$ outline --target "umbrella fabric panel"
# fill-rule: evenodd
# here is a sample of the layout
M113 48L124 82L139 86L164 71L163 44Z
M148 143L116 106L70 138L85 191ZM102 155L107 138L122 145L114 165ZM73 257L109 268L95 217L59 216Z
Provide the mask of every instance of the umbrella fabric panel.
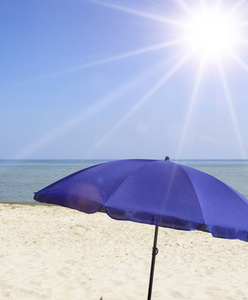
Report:
M192 168L166 161L144 160L120 160L98 165L75 173L37 192L34 197L37 201L56 204L72 208L89 213L100 211L106 212L112 218L139 222L180 229L191 230L195 229L210 231L215 237L233 238L248 241L248 200L226 184L207 174Z
M125 161L121 160L97 165L77 172L70 175L52 184L36 193L35 194L34 199L41 202L55 204L79 210L88 213L93 213L97 211L101 211L106 201L116 190L123 181L138 168L143 165L153 161L151 160L130 160L128 164Z
M202 228L204 221L195 191L193 186L189 179L188 175L176 164L164 161L154 161L139 168L127 178L105 204L106 211L108 215L114 218L119 219L129 220L162 226L189 230Z
M184 170L188 174L194 185L199 201L201 207L207 230L211 232L213 236L234 239L238 239L248 241L248 200L234 189L221 181L201 171L200 176L191 168L183 166Z

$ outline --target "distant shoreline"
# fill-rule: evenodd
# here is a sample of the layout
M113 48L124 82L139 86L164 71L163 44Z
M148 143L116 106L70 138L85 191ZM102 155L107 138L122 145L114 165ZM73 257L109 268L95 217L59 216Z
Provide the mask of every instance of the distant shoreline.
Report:
M16 158L10 159L12 158L0 158L0 161L69 161L67 162L74 161L105 161L122 160L141 159L162 160L159 158L145 158L141 157L139 158L127 158L107 159L79 159L75 158L71 159L53 159L43 158L45 159L39 158L35 159L31 158L29 159L24 158L22 159ZM187 158L175 159L171 158L171 161L248 161L248 158L243 159L239 158L213 158L215 159L209 158L199 158L201 159L193 158L189 159Z

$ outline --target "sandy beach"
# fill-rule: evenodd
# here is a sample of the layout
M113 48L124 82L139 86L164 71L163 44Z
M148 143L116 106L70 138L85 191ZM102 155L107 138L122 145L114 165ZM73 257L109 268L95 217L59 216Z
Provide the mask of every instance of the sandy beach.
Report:
M0 299L35 299L81 299L97 300L132 299L146 299L149 277L154 227L149 225L113 220L106 215L100 213L89 215L74 210L53 206L8 204L0 204ZM164 228L160 228L158 239L159 254L156 259L156 263L152 298L156 300L169 299L248 299L248 243L235 240L228 240L213 238L211 234L200 232L186 232Z

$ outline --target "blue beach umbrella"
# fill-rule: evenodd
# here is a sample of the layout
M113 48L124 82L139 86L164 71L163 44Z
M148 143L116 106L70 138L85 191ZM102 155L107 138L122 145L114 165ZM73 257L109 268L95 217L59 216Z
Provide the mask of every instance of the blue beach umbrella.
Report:
M131 221L155 225L154 243L152 254L152 260L148 293L148 300L151 299L153 276L156 255L158 252L157 245L158 226L184 230L198 230L210 232L215 237L248 241L248 200L228 185L205 173L190 167L167 161L135 159L131 160L119 160L97 165L77 172L62 179L35 193L34 199L40 202L56 204L78 210L87 213L104 212L114 219Z

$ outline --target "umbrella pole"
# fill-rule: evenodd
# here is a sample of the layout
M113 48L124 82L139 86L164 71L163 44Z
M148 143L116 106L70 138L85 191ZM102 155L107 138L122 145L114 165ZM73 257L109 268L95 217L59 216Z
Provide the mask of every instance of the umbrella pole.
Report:
M157 242L158 230L158 226L156 225L155 227L154 240L152 252L152 259L151 264L150 277L148 293L148 300L151 300L152 291L153 279L155 263L155 259L157 254L158 254Z

